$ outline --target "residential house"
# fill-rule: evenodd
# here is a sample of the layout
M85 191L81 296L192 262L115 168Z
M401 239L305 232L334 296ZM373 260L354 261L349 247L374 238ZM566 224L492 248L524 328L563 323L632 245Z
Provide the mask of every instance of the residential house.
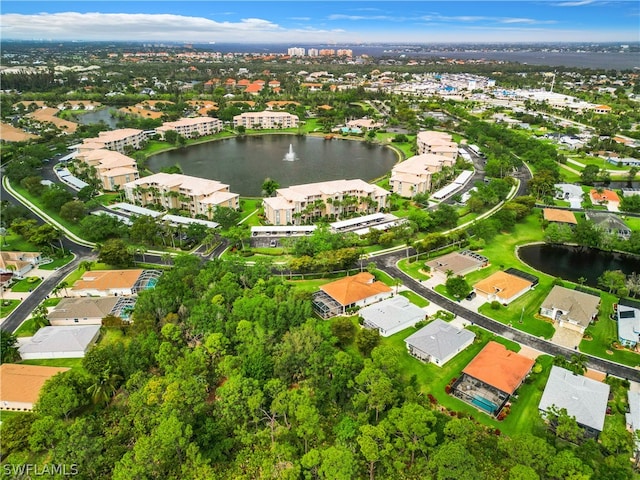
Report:
M565 409L568 415L574 417L579 426L583 428L588 437L596 437L603 430L610 389L610 385L574 373L566 369L553 365L539 404L539 410L542 416L548 418L553 409Z
M351 120L346 122L346 126L350 129L361 129L365 128L369 130L379 128L383 126L383 124L371 119L363 118L361 119L357 119Z
M627 299L620 299L615 313L617 318L618 338L619 343L624 346L635 349L640 339L640 302Z
M41 390L46 381L58 374L68 371L69 368L42 366L19 364L9 364L5 363L0 365L0 409L4 410L25 411L31 411L34 405L37 401Z
M223 123L220 119L204 116L203 117L183 118L173 122L166 122L161 126L155 129L156 133L163 139L168 131L174 131L181 136L185 138L191 138L216 134L223 129Z
M73 358L83 358L88 350L97 340L100 334L100 325L81 325L76 326L46 326L39 329L32 337L20 339L19 353L23 360L40 359Z
M543 210L543 216L544 220L551 223L564 224L571 226L577 225L577 221L575 215L572 211L559 209L545 208Z
M399 332L425 319L426 315L425 311L412 303L405 296L395 296L360 309L358 313L363 320L363 327L378 330L381 336L387 337Z
M135 297L121 296L107 296L105 297L84 297L62 298L58 304L50 310L47 316L50 325L55 326L86 325L101 325L103 318L112 315L120 317L124 308L120 306L124 303L135 303ZM132 299L134 302L127 302Z
M640 392L630 390L627 392L628 406L628 411L625 416L627 429L633 434L637 434L640 429ZM634 446L634 456L637 462L640 451L640 440L635 437Z
M606 189L599 191L595 189L591 189L589 194L592 202L594 204L602 205L606 206L608 210L613 211L618 211L620 201L619 197L615 191Z
M474 252L468 250L464 250L460 252L453 252L426 262L425 265L429 267L434 275L439 275L444 281L449 275L459 276L463 276L469 273L480 269L490 264L487 258Z
M598 309L600 302L600 297L586 293L581 292L556 285L552 289L543 302L540 309L540 315L551 319L558 323L560 327L568 328L583 333L588 326L598 316Z
M128 183L124 185L125 196L130 202L143 205L155 204L160 205L167 209L177 209L187 211L194 217L198 214L206 215L210 220L216 208L220 206L236 209L239 207L239 195L229 191L229 186L217 181L179 174L157 173Z
M601 231L607 234L616 236L624 240L628 239L631 234L631 229L615 214L607 212L587 211L585 214L586 219L594 223L595 226Z
M515 392L526 378L534 364L534 360L509 350L505 346L491 340L464 369L461 376L452 386L452 394L479 409L492 415L498 415L509 399Z
M0 251L0 272L5 273L11 273L17 278L21 278L28 274L28 272L37 267L42 261L41 252L35 252L3 251Z
M313 307L315 312L323 318L329 318L333 316L346 313L347 309L358 307L363 307L392 296L392 289L382 282L376 280L374 275L367 272L363 272L352 276L348 276L321 286L319 291L313 295Z
M534 282L528 280L519 276L502 271L499 271L480 281L473 286L474 291L480 298L485 298L487 302L497 301L504 305L507 305L527 292L534 286Z
M430 191L432 186L432 178L434 174L442 171L442 167L452 167L455 161L446 156L429 153L412 156L406 160L395 165L392 170L390 181L391 190L401 196L411 198L420 193L426 193Z
M388 206L388 197L390 193L382 188L359 179L339 180L291 186L287 188L277 189L275 197L268 197L263 200L265 216L269 223L277 225L301 224L310 219L327 216L339 217L352 214L376 212Z
M130 269L132 270L94 270L85 272L80 279L76 281L72 287L68 289L69 295L76 297L103 296L112 296L133 295L148 288L152 288L161 274L161 272L154 270Z
M475 334L469 330L457 328L457 327L440 319L436 319L425 326L405 339L408 350L411 355L423 361L433 363L438 366L442 366L460 352L472 344L475 338Z
M233 121L234 127L243 126L248 129L256 128L269 129L279 129L294 128L298 126L299 118L295 115L285 112L267 111L257 112L247 112L234 116Z

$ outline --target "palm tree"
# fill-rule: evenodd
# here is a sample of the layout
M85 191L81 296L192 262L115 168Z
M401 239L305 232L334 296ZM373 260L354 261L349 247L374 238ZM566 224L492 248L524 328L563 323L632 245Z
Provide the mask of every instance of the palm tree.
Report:
M79 263L79 268L87 272L91 270L93 266L93 262L88 260L84 260Z
M87 388L87 392L91 395L94 404L106 404L116 392L118 383L122 378L120 375L111 373L111 367L109 366L95 381L92 385Z

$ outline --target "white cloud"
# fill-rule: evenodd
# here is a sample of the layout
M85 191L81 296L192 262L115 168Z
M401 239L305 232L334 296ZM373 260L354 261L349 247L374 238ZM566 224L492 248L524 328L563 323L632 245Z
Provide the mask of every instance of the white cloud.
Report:
M576 1L570 1L553 4L554 6L565 7L571 7L589 5L597 2L595 1L597 0L580 0Z

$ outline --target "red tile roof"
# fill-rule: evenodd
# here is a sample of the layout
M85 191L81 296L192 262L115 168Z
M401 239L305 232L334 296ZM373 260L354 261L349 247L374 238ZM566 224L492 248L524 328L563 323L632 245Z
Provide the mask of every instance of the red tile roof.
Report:
M376 281L374 276L366 271L352 276L348 276L320 287L327 294L344 306L352 304L378 294L391 292L391 288L382 282Z
M472 361L467 365L462 372L473 377L506 393L511 394L516 390L534 365L534 360L520 355L514 352L507 350L505 346L491 340Z

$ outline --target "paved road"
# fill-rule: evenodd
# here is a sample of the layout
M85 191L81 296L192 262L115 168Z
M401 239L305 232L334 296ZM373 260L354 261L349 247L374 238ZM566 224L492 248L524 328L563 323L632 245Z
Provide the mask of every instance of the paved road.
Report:
M396 266L396 262L406 256L405 252L387 254L376 257L371 257L371 261L375 262L378 267L394 278L401 279L407 287L434 303L441 306L445 309L468 320L474 324L478 325L493 333L553 356L561 355L568 358L577 352L515 329L470 310L426 287L419 282L403 272ZM640 370L625 366L596 357L586 355L589 367L618 377L640 382Z
M1 328L12 333L16 330L29 315L51 292L64 278L76 268L80 262L89 258L88 256L76 256L73 261L55 271L52 275L47 278L32 292L28 294L25 293L26 298L2 321Z

